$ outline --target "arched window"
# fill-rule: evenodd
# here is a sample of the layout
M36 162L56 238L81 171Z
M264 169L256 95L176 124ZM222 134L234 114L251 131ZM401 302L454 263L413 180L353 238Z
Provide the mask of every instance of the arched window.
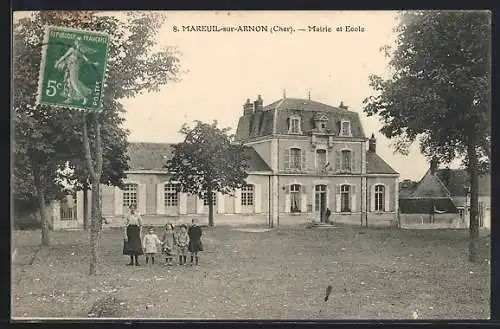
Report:
M301 196L300 194L301 190L301 186L298 184L294 184L290 186L290 212L300 212L301 210Z
M383 185L376 185L375 188L375 211L385 211L385 186Z
M351 212L351 208L350 201L351 200L350 193L350 185L341 185L341 191L340 189L341 197L341 212Z
M253 206L254 204L254 185L249 184L244 186L241 189L241 205L244 206Z
M315 188L315 212L321 212L325 209L322 208L326 208L326 202L327 194L326 196L327 186L325 185L316 185Z
M128 207L132 205L137 205L138 201L137 194L138 187L137 184L133 183L127 183L124 188L123 191L123 206Z
M166 207L177 207L179 204L179 195L177 190L177 186L174 184L168 183L170 184L165 184L164 189L164 203Z

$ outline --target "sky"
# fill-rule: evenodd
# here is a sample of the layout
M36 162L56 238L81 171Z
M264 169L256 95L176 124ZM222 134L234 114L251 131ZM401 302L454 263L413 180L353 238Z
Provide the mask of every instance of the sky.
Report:
M181 81L168 84L157 93L145 93L123 101L126 111L126 126L130 131L129 142L180 142L181 136L178 132L184 122L190 123L194 120L208 121L217 120L220 127L232 127L234 133L239 118L243 113L243 105L247 98L253 101L261 94L265 106L281 98L286 90L286 97L307 99L310 93L311 100L335 106L339 105L341 101L351 110L359 113L365 133L369 137L373 133L377 140L377 153L400 174L401 179L419 180L426 172L428 163L415 144L408 156L394 154L391 142L378 132L382 126L377 117L367 117L363 112L363 99L374 94L368 84L368 77L373 73L387 78L389 73L388 60L380 50L383 45L393 45L395 35L393 31L397 24L397 13L388 11L316 11L302 12L294 11L272 12L268 11L252 12L199 12L167 12L167 21L157 37L158 46L175 46L181 53L180 61L182 69L187 70L181 77ZM284 32L197 32L183 31L183 26L195 26L199 25L236 26L266 26L271 30L278 26ZM331 32L308 32L308 26L331 27ZM346 26L361 29L365 32L346 31ZM337 32L337 27L342 27L342 32ZM288 32L291 26L296 32Z

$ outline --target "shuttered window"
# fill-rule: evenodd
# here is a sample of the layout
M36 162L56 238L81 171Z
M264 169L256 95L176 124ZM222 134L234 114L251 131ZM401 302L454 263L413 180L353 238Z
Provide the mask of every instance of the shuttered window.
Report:
M125 184L125 186L123 190L123 206L128 207L132 205L137 205L138 201L137 195L138 185L133 183L127 183L129 184Z
M375 188L375 211L385 211L385 186L381 185L376 185Z
M244 206L250 206L254 205L254 186L252 185L246 185L241 188L241 205Z
M342 150L341 153L341 167L342 171L351 171L352 160L352 156L351 151L347 150Z
M301 197L300 193L301 189L301 186L297 184L294 184L290 186L290 212L300 212L301 210Z
M341 212L351 212L351 207L350 203L351 199L350 194L350 185L341 185L340 194L341 192Z
M301 162L302 158L301 149L297 148L291 148L290 151L289 167L292 169L300 169L301 167Z
M208 198L206 193L205 193L203 198L203 202L204 206L208 206L209 204ZM216 193L214 192L212 192L212 205L216 206Z
M174 206L178 206L179 204L179 195L175 184L165 184L164 191L164 202L165 206L169 207Z

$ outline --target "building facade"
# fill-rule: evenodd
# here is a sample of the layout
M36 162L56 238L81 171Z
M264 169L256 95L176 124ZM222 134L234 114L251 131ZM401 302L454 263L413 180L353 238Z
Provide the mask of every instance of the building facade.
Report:
M291 223L300 223L310 219L318 220L328 207L331 211L330 221L357 223L364 221L392 224L397 220L398 202L398 175L376 152L376 142L374 137L368 139L364 134L359 115L343 105L336 107L309 100L285 98L264 107L260 95L254 102L246 101L236 131L236 141L244 144L250 160L247 185L230 195L215 194L214 211L216 222L233 221L238 222L267 223L273 226ZM196 196L176 192L175 182L170 182L164 166L171 155L171 144L129 143L130 169L127 173L125 190L104 185L101 192L103 215L112 223L122 218L130 204L136 204L146 222L185 221L194 216L206 216L208 209L207 200ZM81 191L77 198L79 216L83 216Z

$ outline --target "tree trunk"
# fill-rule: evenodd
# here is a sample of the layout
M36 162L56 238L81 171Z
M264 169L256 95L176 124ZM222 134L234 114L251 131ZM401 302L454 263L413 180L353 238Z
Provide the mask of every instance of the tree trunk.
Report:
M89 225L88 206L88 191L89 187L87 182L84 182L83 187L83 222L84 230L88 230L89 229Z
M90 143L87 128L87 117L84 111L83 120L83 140L86 162L90 175L92 189L92 193L90 231L90 254L89 275L94 275L97 273L98 251L98 245L102 223L102 219L99 192L100 192L99 185L102 172L103 153L102 150L99 118L98 117L98 113L93 113L96 132L95 139L95 168L90 149Z
M32 161L32 171L34 180L35 190L36 188L39 209L42 227L41 232L41 245L46 246L50 245L50 226L48 221L49 217L46 212L46 204L44 191L41 177L39 168L35 161Z
M208 220L208 224L210 227L214 226L213 206L213 196L212 191L210 188L207 192L208 204L209 209Z
M92 208L91 215L90 238L90 259L89 274L94 276L97 272L98 254L98 249L99 235L101 227L100 221L101 217L100 210L101 212L99 201L99 180L96 184L93 179L92 186L92 195L91 202Z
M477 257L477 246L479 234L479 226L477 214L478 198L478 179L477 156L475 146L471 143L468 147L468 166L470 178L470 208L469 239L469 262L475 262Z

